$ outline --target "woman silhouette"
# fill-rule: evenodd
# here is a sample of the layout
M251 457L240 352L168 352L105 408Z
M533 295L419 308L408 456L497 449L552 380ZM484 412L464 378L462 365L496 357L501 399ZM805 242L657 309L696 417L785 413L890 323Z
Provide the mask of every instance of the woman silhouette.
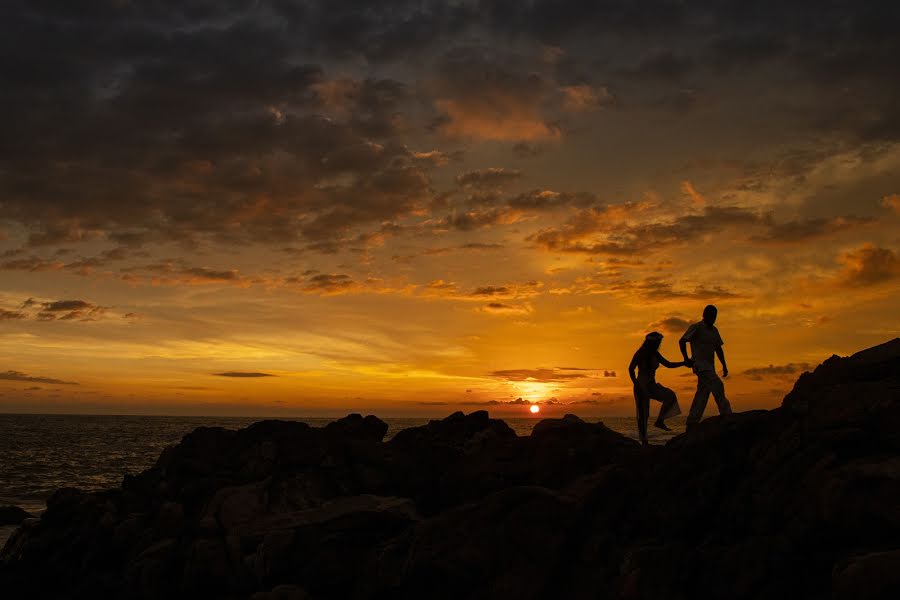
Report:
M636 405L639 436L642 444L647 445L647 428L649 416L649 402L651 398L662 402L662 406L658 417L654 424L658 428L668 431L672 430L663 421L668 418L682 413L675 392L659 384L655 377L656 371L660 365L671 368L686 366L686 362L669 362L658 352L664 335L657 332L648 333L642 345L635 353L629 366L629 373L634 386L634 394ZM639 371L635 376L635 367Z

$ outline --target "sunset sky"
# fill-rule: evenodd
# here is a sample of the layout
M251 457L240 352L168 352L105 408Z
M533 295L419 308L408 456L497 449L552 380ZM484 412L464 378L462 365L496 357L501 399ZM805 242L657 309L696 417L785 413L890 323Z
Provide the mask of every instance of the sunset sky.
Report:
M716 303L731 374L725 385L735 410L776 406L803 369L896 337L900 328L900 16L897 2L729 2L516 0L450 1L6 0L0 11L0 412L316 415L360 411L388 415L443 415L458 409L526 416L529 402L542 402L542 414L629 415L635 411L626 366L648 330L664 332L663 355L678 359L677 339L708 303ZM659 380L675 389L686 411L696 382L688 370L660 370Z

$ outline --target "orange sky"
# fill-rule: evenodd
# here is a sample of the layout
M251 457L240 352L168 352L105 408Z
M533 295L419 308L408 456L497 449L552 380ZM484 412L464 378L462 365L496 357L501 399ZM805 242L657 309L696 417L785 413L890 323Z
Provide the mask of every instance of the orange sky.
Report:
M648 330L665 332L662 354L678 359L677 338L707 303L716 303L731 375L725 386L736 410L776 406L801 371L835 353L847 354L897 336L900 329L900 145L895 80L883 63L884 44L861 24L824 41L791 27L803 14L774 15L766 44L744 31L745 20L721 13L710 23L684 15L659 29L592 31L608 20L558 17L558 32L522 7L516 34L475 17L453 27L441 11L419 15L435 34L411 37L393 26L406 21L400 5L366 23L358 39L340 28L298 34L299 23L262 9L180 16L184 23L111 3L108 14L59 15L49 7L23 8L6 20L21 52L0 124L17 143L0 147L0 411L276 415L336 415L355 410L390 415L441 415L459 409L525 416L528 402L541 402L544 414L625 415L634 412L626 366ZM695 384L688 370L660 370L659 380L675 389L686 410ZM53 36L50 23L63 23L84 35ZM146 46L128 43L139 29ZM110 34L90 43L97 26Z

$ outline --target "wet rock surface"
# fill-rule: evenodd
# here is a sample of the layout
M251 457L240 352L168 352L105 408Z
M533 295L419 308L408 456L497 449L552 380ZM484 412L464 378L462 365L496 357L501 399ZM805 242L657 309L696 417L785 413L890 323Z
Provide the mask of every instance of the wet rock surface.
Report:
M662 447L645 448L601 425L570 416L539 422L531 436L517 437L505 423L483 412L459 413L401 433L383 443L386 425L374 416L351 415L319 429L295 422L263 421L238 431L201 427L164 452L151 470L125 478L119 489L90 493L70 488L56 491L40 520L10 513L21 524L0 553L0 585L5 597L88 598L252 598L256 600L352 598L874 598L900 598L900 339L846 358L833 357L800 378L780 409L713 417Z

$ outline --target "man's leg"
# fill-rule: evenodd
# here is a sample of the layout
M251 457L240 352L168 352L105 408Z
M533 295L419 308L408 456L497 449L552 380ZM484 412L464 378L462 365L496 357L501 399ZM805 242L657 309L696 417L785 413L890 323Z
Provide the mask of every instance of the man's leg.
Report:
M728 415L732 414L732 409L730 403L725 395L724 383L717 374L713 373L711 378L710 387L720 415Z
M692 403L687 420L687 425L692 425L700 422L706 407L711 390L710 390L707 377L706 379L707 372L699 372L697 375L697 388Z

